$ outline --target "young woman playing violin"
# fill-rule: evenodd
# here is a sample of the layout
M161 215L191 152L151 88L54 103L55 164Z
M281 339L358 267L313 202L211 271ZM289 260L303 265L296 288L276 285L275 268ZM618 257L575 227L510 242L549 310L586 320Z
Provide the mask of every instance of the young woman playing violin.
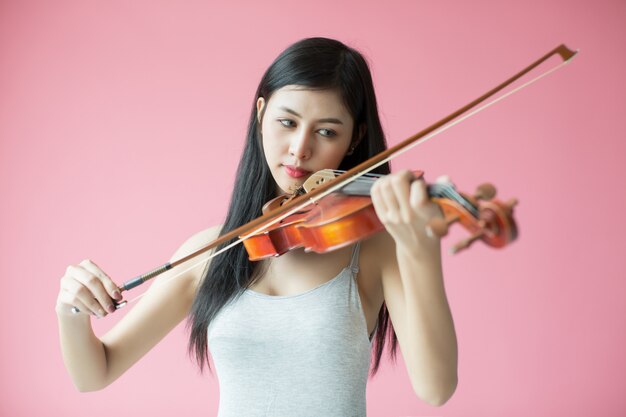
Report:
M371 355L374 359L371 375L376 374L386 340L390 341L392 358L399 342L414 391L419 398L432 405L442 405L452 396L457 384L457 346L455 330L444 287L439 237L427 235L426 224L443 213L428 197L424 181L405 171L378 178L370 191L375 210L386 230L354 245L323 254L294 250L268 260L252 263L241 244L172 279L175 269L160 275L146 294L110 332L99 338L91 331L91 315L101 317L115 311L114 303L122 298L118 287L106 273L90 260L66 268L56 306L64 361L75 385L82 391L99 390L113 382L187 317L191 326L189 348L202 369L209 364L209 350L220 381L219 416L364 416L366 387ZM295 191L312 173L324 169L349 169L386 148L369 67L360 53L335 40L314 38L297 42L284 51L266 71L256 93L244 149L226 222L190 237L171 258L177 260L260 215L264 204L278 195ZM389 174L388 164L373 172Z

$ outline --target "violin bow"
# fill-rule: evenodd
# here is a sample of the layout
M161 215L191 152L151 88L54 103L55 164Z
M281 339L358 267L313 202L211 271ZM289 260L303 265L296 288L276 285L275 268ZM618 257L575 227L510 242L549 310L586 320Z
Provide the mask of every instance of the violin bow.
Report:
M283 205L247 223L220 236L213 241L199 249L177 260L166 263L152 270L126 282L119 287L119 291L127 291L222 244L234 239L234 241L202 260L163 281L165 283L179 276L240 243L247 238L282 220L306 206L343 187L350 182L403 153L441 133L481 111L495 104L568 64L578 52L572 50L561 44L508 79L462 107L428 127L399 143L372 157L333 179L303 195L297 196L291 199ZM563 62L486 104L471 110L528 73L552 57L559 55ZM145 292L130 300L117 304L115 308L120 308L143 297Z

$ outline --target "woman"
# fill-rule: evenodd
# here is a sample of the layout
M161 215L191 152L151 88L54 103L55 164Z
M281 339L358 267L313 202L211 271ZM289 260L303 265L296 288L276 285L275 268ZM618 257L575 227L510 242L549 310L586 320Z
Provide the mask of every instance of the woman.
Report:
M169 281L177 271L163 273L137 305L108 333L99 339L91 330L90 315L102 317L115 310L112 301L122 299L116 285L99 267L89 260L70 266L62 279L56 309L65 364L76 386L82 391L101 389L113 382L187 316L191 330L189 348L203 370L211 353L220 381L220 416L277 415L365 415L365 393L373 336L375 340L373 375L378 368L386 338L390 340L392 358L399 340L415 394L431 405L441 405L449 399L457 385L457 347L455 331L444 288L439 238L426 235L426 222L442 213L427 197L425 183L405 171L378 179L372 189L372 201L386 230L350 247L323 254L294 250L272 260L250 263L242 244L210 260L204 268L196 267ZM171 258L180 259L226 232L259 216L263 205L279 193L292 192L314 172L325 168L348 169L386 148L369 68L360 53L337 41L311 37L288 47L267 70L258 87L226 222L190 237ZM378 168L378 173L389 173L387 165Z

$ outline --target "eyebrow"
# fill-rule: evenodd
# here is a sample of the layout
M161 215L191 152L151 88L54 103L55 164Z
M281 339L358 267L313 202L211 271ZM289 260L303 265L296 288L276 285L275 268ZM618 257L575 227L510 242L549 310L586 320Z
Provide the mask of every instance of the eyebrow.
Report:
M318 119L317 122L327 123L331 123L343 125L343 123L340 119L334 118L321 118L323 119ZM292 109L289 108L285 106L282 106L278 108L282 110L283 110L300 118L302 118L302 116L298 113Z

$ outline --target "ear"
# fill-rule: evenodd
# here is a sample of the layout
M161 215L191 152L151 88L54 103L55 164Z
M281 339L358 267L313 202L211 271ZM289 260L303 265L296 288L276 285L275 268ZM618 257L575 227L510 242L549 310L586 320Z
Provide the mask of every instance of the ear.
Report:
M359 132L356 144L355 145L355 146L358 145L365 135L366 131L367 131L367 127L365 123L362 123L359 127Z
M347 153L347 155L352 155L355 149L359 144L365 135L367 128L366 124L364 123L360 125L359 126L358 134L354 140L351 144L349 149Z
M259 97L256 104L257 108L257 120L259 125L261 125L262 120L265 109L265 100L263 97Z

